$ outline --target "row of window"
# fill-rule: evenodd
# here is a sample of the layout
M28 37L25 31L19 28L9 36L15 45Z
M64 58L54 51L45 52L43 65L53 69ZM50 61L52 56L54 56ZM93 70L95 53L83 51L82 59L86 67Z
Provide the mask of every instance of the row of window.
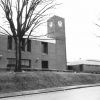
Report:
M46 42L41 42L42 52L43 53L48 54L48 43ZM13 38L10 36L8 36L8 49L11 50L12 50L12 44ZM26 39L24 38L22 38L21 47L22 51L26 51L25 50L26 43L25 45L26 42ZM31 40L28 39L27 42L27 51L31 52Z
M83 71L83 65L82 64L80 65L76 68L75 66L68 66L68 70L79 71Z
M13 41L12 43L13 39L11 36L8 36L8 49L11 50L12 50L13 44L12 45ZM24 38L22 38L21 47L22 51L25 51L25 46L26 46L25 42L26 44L26 39ZM31 40L28 39L27 42L27 51L30 52L31 52Z
M26 66L30 66L32 64L30 62L32 61L28 59L22 59L21 61L21 65ZM10 64L15 65L16 63L16 59L14 58L8 58L7 61L8 59L8 64Z
M31 60L29 59L21 59L21 64L22 68L31 68ZM16 63L16 59L14 58L7 58L8 62L7 68L8 66L9 70L10 68L14 68ZM48 69L48 61L41 61L41 65L42 69Z
M15 58L7 58L8 61L7 68L10 70L15 68L16 60ZM21 67L24 68L31 68L31 60L29 59L21 59Z

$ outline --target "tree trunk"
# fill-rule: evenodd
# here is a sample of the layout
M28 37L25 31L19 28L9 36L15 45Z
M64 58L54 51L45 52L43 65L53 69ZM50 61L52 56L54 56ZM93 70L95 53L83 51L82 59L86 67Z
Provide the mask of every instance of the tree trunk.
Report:
M15 53L16 61L15 70L13 71L17 72L21 72L21 40L18 38L14 39L15 41Z

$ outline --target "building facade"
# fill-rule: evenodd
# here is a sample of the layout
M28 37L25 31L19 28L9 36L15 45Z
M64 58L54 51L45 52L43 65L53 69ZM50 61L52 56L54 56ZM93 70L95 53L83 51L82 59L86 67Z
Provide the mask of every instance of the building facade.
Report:
M52 38L50 39L55 41L56 42L52 42L41 40L42 41L38 40L29 39L26 46L24 46L26 40L27 39L23 38L22 43L22 59L21 64L23 69L40 69L57 70L66 70L66 49L65 32L65 23L64 19L58 16L52 16L47 22L47 28L48 38ZM9 36L0 35L0 68L6 68L10 70L13 70L15 65L15 46L13 38Z
M100 73L100 61L94 60L86 60L86 61L72 62L67 64L67 70L75 72L79 72L92 73Z

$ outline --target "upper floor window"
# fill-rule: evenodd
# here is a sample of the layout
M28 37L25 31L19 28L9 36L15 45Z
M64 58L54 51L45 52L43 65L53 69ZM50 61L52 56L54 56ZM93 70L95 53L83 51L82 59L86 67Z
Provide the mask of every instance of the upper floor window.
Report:
M40 43L42 44L42 53L48 54L48 44L49 43L45 42Z
M22 38L22 42L21 45L22 51L25 51L25 38Z
M28 39L27 42L27 51L31 52L31 40Z
M12 37L10 36L8 36L8 43L7 41L8 45L7 45L9 50L12 50Z

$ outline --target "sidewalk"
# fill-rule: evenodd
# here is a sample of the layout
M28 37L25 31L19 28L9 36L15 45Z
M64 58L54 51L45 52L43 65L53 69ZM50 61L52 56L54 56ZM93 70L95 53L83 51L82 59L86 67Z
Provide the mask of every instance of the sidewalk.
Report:
M73 86L59 87L52 88L42 89L36 90L24 91L18 92L8 93L0 94L0 98L2 98L13 97L18 96L31 95L45 93L53 92L62 91L74 89L84 88L91 87L100 86L100 84L90 84L86 85L79 85Z

